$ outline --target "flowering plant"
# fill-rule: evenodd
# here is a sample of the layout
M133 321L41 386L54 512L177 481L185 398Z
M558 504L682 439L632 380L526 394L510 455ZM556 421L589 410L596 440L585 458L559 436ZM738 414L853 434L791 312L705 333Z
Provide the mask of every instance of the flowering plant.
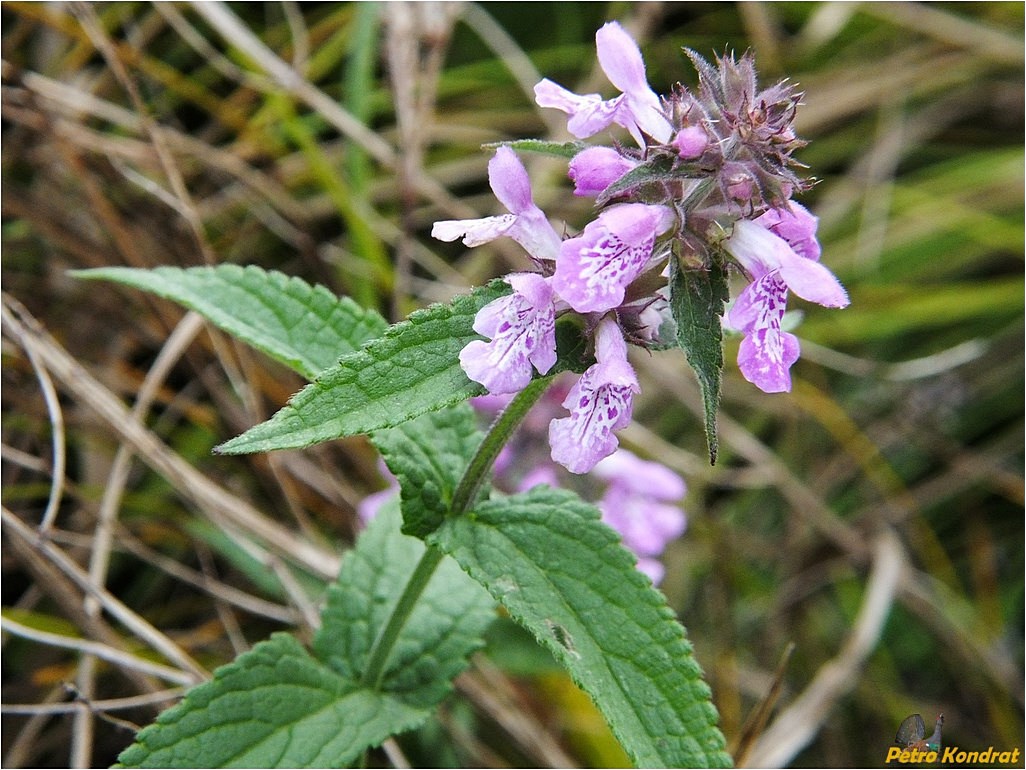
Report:
M700 78L696 93L679 85L662 98L649 87L639 47L617 23L609 22L595 34L599 62L619 96L577 95L545 78L534 88L537 104L568 113L567 129L579 140L623 128L633 144L509 142L492 147L489 182L506 215L434 223L433 237L474 247L507 236L526 253L525 268L389 327L379 315L315 286L250 267L88 271L87 277L112 279L177 300L311 380L275 417L218 448L223 455L296 448L355 434L371 435L399 489L379 503L332 587L310 652L291 635L278 634L238 658L142 732L121 757L123 765L221 765L310 766L353 763L391 735L420 725L447 694L500 606L560 662L594 701L632 760L642 766L715 766L729 763L711 698L684 632L652 583L662 575L656 556L684 530L684 481L665 467L622 450L615 432L628 425L640 386L628 350L681 347L702 385L710 459L716 461L716 417L722 368L722 319L743 336L737 361L744 377L767 393L787 390L800 346L781 324L788 292L830 308L847 305L846 292L819 259L815 217L792 199L809 186L791 154L802 145L791 125L801 96L786 82L760 91L751 55L708 62L688 50ZM520 151L565 156L575 195L595 198L596 217L565 238L535 203ZM594 505L552 483L563 473L595 475L604 489ZM484 434L467 400L486 395L509 401ZM524 461L533 448L513 433L520 423L548 441L547 458ZM749 282L726 311L731 271ZM561 374L560 397L542 397Z
M492 340L471 342L460 355L466 374L493 393L517 393L536 374L546 375L556 361L555 318L570 311L580 315L597 363L585 372L566 404L571 416L552 421L552 457L574 472L586 472L618 446L613 431L629 423L631 400L639 388L620 337L647 348L679 343L696 369L704 392L711 459L715 460L715 414L722 361L718 331L730 266L751 280L725 317L728 326L744 334L737 361L745 378L766 392L790 391L790 368L800 355L797 337L781 329L788 291L827 307L846 307L848 296L833 274L820 263L815 217L791 198L810 184L796 174L792 152L803 145L791 126L801 95L785 82L759 91L752 56L724 57L714 67L692 51L687 52L701 75L697 95L680 86L662 100L649 88L640 49L616 21L608 23L595 34L599 60L611 83L623 93L605 102L597 94L576 95L545 78L534 88L538 104L568 112L568 130L585 139L615 124L626 128L638 147L511 143L498 147L488 169L492 190L511 213L481 220L437 222L432 235L474 246L508 234L524 247L536 270L507 277L513 293L483 307L473 328ZM571 155L568 171L577 195L594 196L600 212L578 235L562 240L532 200L527 172L510 146Z

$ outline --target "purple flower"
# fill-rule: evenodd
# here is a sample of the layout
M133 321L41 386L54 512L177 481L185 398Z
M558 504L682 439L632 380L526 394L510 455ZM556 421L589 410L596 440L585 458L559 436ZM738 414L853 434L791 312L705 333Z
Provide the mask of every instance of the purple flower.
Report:
M448 220L435 222L431 235L440 240L451 242L463 236L463 243L471 247L478 246L503 236L509 236L518 242L536 260L554 260L559 252L561 239L540 209L533 202L528 174L514 151L504 146L498 148L488 165L490 186L498 199L512 213L471 220Z
M545 78L535 86L536 101L540 106L556 108L569 114L568 129L577 138L587 138L615 123L627 129L640 147L645 145L644 133L662 144L670 139L672 128L665 115L659 98L648 85L643 60L637 44L616 21L607 23L596 32L596 43L599 62L610 82L622 92L620 96L604 101L598 94L578 95Z
M697 125L685 127L678 131L671 143L677 148L679 157L686 160L696 158L702 155L709 143L709 136L702 127Z
M563 403L571 416L552 420L549 427L549 439L552 459L576 474L586 473L618 447L618 441L613 432L626 426L631 420L633 394L640 391L635 372L626 359L627 347L619 328L611 317L607 316L600 321L596 331L596 364L589 367L570 391Z
M821 248L816 236L819 219L799 204L791 202L788 209L771 208L753 221L787 241L796 254L817 262L821 255Z
M513 289L513 293L493 301L479 310L473 324L474 330L491 341L473 340L465 346L459 356L462 368L469 378L484 385L493 394L517 393L531 381L534 369L545 375L556 362L555 321L554 296L547 279L535 273L514 273L506 277Z
M791 391L790 368L800 355L799 344L796 336L781 330L780 324L785 311L788 290L807 300L829 307L841 308L849 304L847 293L831 272L817 261L820 251L815 235L817 219L797 203L789 203L789 209L772 209L753 221L741 220L735 223L730 237L724 241L724 247L745 269L753 282L743 290L725 317L727 325L746 334L739 348L738 365L745 378L767 393Z
M608 481L609 485L598 504L605 522L620 533L626 546L639 555L638 567L658 584L664 571L661 563L653 558L662 554L667 544L682 534L686 527L686 517L679 504L686 492L686 485L680 476L659 463L644 461L627 451L619 449L594 467L595 475Z
M675 216L671 209L663 206L634 203L627 203L606 208L578 237L563 241L552 280L553 289L577 312L602 312L619 306L624 300L626 287L649 266L656 237L669 229L674 222Z
M578 196L599 195L612 183L637 166L637 162L628 159L612 148L603 146L594 146L581 151L569 163L568 176L575 184L574 194Z

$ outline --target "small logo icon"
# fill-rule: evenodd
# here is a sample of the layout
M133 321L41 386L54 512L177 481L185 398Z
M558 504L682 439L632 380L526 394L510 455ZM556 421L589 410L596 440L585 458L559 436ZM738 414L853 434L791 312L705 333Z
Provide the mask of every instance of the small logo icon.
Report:
M926 728L925 723L921 715L917 713L906 717L901 724L896 735L895 742L901 747L915 751L939 752L941 747L941 736L944 718L943 714L939 714L936 720L933 734L926 738L925 734Z

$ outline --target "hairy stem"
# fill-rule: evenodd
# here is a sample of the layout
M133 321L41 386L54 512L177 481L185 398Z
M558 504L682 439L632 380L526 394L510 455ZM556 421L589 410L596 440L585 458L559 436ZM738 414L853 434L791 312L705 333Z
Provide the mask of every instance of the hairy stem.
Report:
M361 680L361 685L377 690L380 686L390 654L407 620L412 613L417 601L445 555L436 548L428 546L417 565L384 627L379 634L370 653L367 666Z
M450 515L459 516L466 512L473 503L494 461L528 411L549 386L552 377L535 379L522 391L518 393L502 413L498 416L479 446L469 464L454 493L450 509Z
M451 517L465 514L476 498L496 457L531 407L548 387L552 377L536 379L516 396L492 425L476 451L454 492L449 511ZM418 563L385 625L379 634L368 657L368 663L361 680L363 686L376 689L380 686L390 654L417 602L444 556L442 552L429 545Z

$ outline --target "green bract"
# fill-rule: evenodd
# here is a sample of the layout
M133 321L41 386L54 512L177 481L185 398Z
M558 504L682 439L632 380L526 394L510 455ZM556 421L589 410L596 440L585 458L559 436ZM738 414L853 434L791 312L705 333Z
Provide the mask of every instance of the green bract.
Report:
M676 325L677 341L696 374L702 395L707 439L711 463L715 463L718 450L716 427L716 417L719 404L723 362L721 317L728 294L726 271L715 262L711 262L707 270L682 270L675 259L670 260L670 306Z

